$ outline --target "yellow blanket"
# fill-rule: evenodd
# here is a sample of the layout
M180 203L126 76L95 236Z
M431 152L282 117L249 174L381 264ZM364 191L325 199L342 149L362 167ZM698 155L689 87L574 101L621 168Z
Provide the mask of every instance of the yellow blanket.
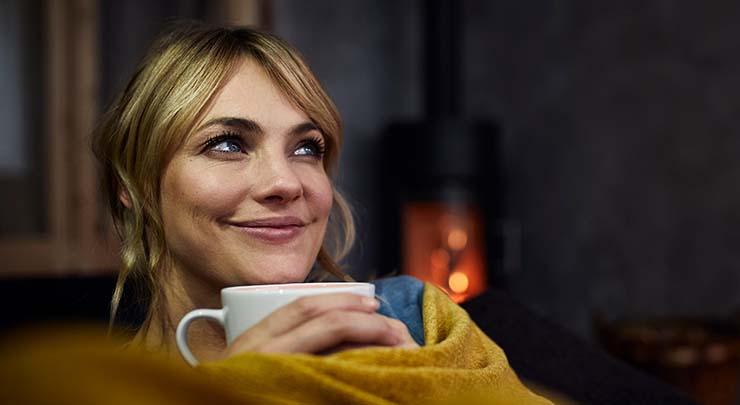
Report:
M460 403L547 404L551 402L532 393L522 384L509 366L503 351L479 330L464 311L437 288L426 285L423 298L423 315L426 346L413 350L378 348L351 350L327 356L245 354L223 361L205 364L194 369L149 353L118 349L117 343L102 339L101 335L86 329L51 333L45 330L28 331L7 340L0 347L0 404L217 404L358 403L381 404L404 403Z

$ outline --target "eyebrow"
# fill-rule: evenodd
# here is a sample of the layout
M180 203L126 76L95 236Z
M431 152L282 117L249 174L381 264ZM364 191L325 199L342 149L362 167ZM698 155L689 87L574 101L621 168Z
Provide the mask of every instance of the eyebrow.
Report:
M198 128L196 132L199 132L209 127L218 125L228 127L237 128L243 131L262 135L264 131L258 123L250 119L235 117L218 117L210 120ZM289 129L288 133L291 135L301 135L314 130L324 133L312 122L307 121L295 125Z

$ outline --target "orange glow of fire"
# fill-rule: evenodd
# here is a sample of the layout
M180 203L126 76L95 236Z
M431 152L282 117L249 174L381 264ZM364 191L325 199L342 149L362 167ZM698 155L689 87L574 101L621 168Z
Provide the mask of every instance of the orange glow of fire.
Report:
M414 202L404 204L402 220L403 238L403 272L426 282L432 283L445 291L455 302L462 302L480 294L487 288L487 281L484 257L483 222L477 209L471 206L450 206L449 204L433 202Z
M446 268L450 261L450 255L446 250L442 249L435 249L431 254L431 263L434 268Z
M449 232L447 239L447 243L450 248L454 250L460 250L464 249L467 244L468 238L467 234L464 230L458 229L454 229Z
M455 293L461 294L467 292L469 285L469 279L464 273L460 272L453 272L449 277L448 284L451 290Z

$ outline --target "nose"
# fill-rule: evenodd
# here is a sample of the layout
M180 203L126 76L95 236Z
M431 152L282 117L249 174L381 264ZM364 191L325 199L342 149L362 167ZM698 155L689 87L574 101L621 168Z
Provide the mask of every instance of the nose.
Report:
M257 201L263 204L284 204L295 200L299 198L303 195L303 186L301 180L288 160L284 158L273 158L263 160L258 163L259 168L251 173L254 177L255 181L253 198Z

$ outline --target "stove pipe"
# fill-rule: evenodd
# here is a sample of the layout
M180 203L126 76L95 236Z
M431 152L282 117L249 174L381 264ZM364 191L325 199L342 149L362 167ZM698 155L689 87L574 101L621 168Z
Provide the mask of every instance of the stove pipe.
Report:
M418 121L392 123L383 134L381 149L391 161L379 164L382 214L387 228L381 244L386 260L381 265L434 283L446 291L457 301L463 301L485 290L491 261L485 257L498 256L498 245L486 226L498 217L496 201L500 200L495 173L498 129L492 122L470 122L462 119L460 69L462 58L460 35L460 2L448 0L427 0L425 4L425 67L424 80L425 119Z

